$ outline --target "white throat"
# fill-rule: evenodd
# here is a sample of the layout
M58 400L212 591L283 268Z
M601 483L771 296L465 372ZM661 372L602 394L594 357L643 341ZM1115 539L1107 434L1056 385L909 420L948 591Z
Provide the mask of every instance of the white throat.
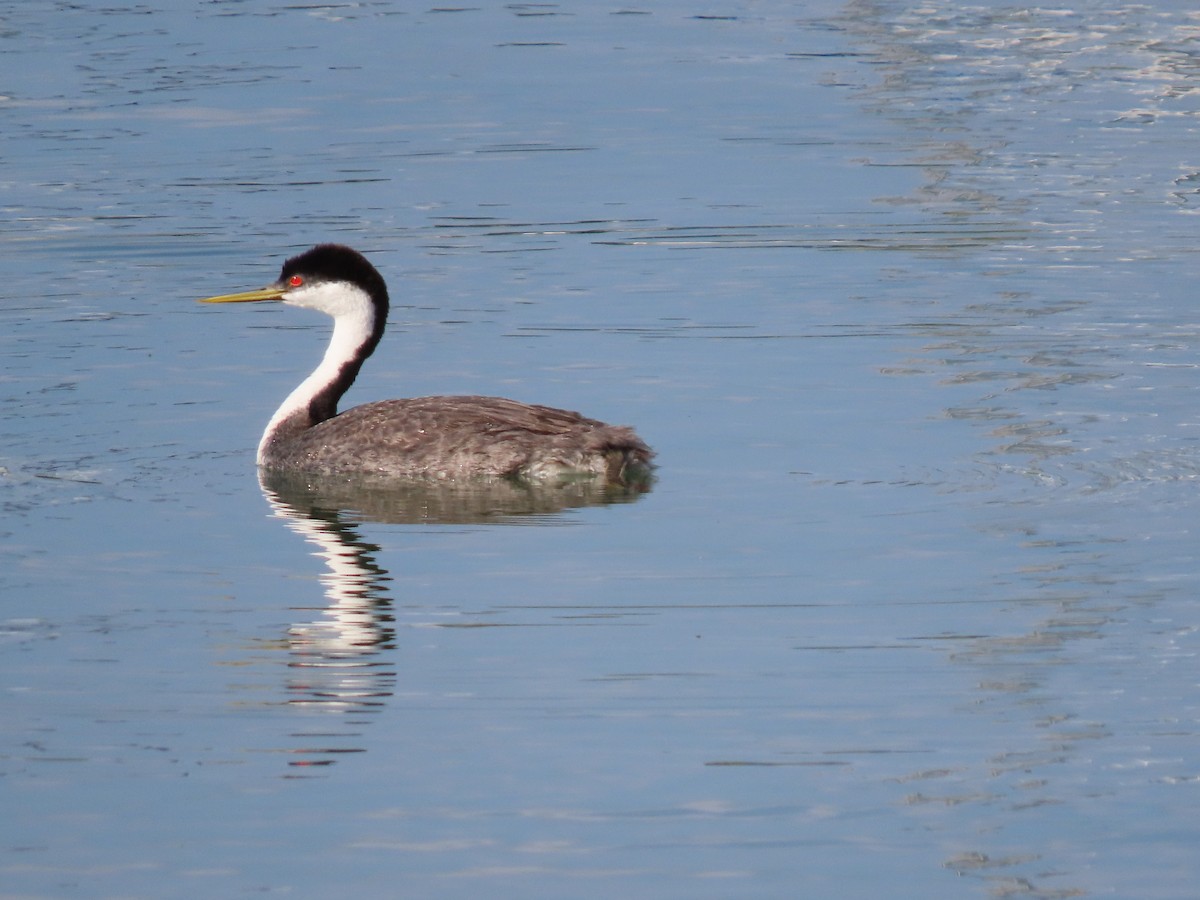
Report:
M270 419L258 446L257 459L259 466L264 463L266 449L277 426L299 411L306 410L313 398L338 378L346 364L359 356L363 346L371 337L375 323L375 311L369 295L359 287L343 282L315 284L287 293L282 301L290 305L322 311L334 318L334 329L328 346L319 366L291 392Z

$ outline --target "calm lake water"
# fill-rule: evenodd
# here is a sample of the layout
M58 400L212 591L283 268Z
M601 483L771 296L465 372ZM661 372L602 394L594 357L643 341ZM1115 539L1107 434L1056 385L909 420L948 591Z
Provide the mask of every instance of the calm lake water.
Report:
M1029 7L896 2L408 5L395 0L303 5L254 0L176 4L0 3L0 256L0 504L0 897L92 897L1194 897L1200 873L1200 553L1200 400L1197 225L1200 208L1200 17L1187 2ZM497 393L634 425L659 452L658 482L643 496L456 491L315 493L257 480L253 446L275 406L321 356L328 321L283 307L206 307L195 298L267 284L287 255L326 239L366 251L392 284L392 328L348 400L437 393Z

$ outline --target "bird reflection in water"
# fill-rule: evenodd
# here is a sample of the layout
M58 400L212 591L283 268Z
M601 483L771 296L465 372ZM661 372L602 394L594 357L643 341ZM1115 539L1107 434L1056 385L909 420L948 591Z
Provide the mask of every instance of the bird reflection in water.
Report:
M362 742L357 728L369 722L370 714L381 710L395 689L396 671L388 656L397 646L389 573L376 560L381 548L363 539L358 530L365 524L549 525L561 521L560 514L568 509L631 502L648 492L650 484L618 485L597 477L534 482L504 478L453 481L309 475L260 469L260 486L275 516L312 545L328 569L320 578L326 600L319 618L290 626L286 639L289 661L288 703L341 714L343 729L297 732L292 736L322 741L322 745L290 750L294 767L329 766L341 755L365 751L361 746L334 746L334 741Z

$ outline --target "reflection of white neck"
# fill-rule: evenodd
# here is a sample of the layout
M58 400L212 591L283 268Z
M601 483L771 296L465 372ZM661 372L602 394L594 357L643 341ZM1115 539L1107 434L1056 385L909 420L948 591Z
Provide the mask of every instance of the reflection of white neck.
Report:
M285 302L291 305L320 310L334 317L334 327L329 344L320 365L290 393L269 421L258 446L257 463L264 465L266 449L279 425L299 412L305 413L316 396L338 381L348 363L361 363L369 353L365 351L375 326L375 310L368 293L353 285L339 282L321 284L288 293ZM340 387L342 393L349 387L351 380ZM308 427L317 423L308 421Z
M328 571L319 576L327 598L330 602L323 619L313 622L295 624L289 629L295 649L308 649L327 659L358 657L375 653L380 639L380 628L374 612L370 588L376 575L364 566L354 547L347 544L344 539L325 523L297 515L273 497L269 491L264 492L275 516L283 520L287 527L318 548L314 555L325 561Z

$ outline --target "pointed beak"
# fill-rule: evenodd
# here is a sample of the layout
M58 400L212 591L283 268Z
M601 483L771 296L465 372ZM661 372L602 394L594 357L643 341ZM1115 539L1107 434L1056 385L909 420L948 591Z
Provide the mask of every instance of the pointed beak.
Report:
M281 300L284 295L285 290L283 286L277 284L259 289L242 292L203 298L198 302L211 303L229 303L270 301Z

